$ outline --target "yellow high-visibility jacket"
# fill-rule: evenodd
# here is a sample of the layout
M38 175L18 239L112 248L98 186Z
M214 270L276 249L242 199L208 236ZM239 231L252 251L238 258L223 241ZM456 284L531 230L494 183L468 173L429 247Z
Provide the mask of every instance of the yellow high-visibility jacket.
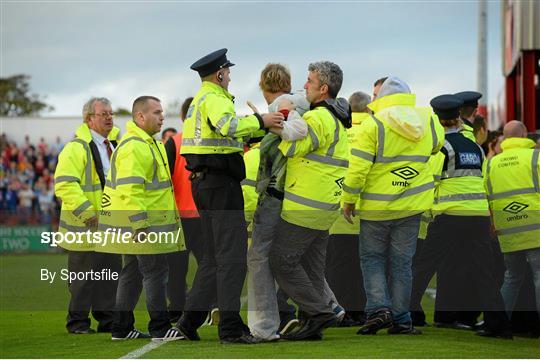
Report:
M54 177L55 189L55 194L62 202L59 224L59 232L85 233L89 230L84 222L97 215L101 205L102 190L99 176L96 170L92 153L89 145L92 140L91 132L87 124L83 123L76 129L76 138L65 146L60 153ZM94 245L85 234L81 234L80 238L71 243L62 242L58 245L70 251L90 251L94 250ZM120 130L114 126L108 136L109 140L116 141Z
M350 165L343 186L343 202L348 203L356 203L360 199L358 212L360 219L371 220L386 220L397 219L421 213L431 208L434 194L434 181L432 171L427 163L431 155L438 152L442 146L444 138L444 130L435 116L427 116L426 112L415 108L415 94L394 94L379 98L368 106L376 113L371 118L364 121L360 127L359 133L351 147Z
M536 142L525 138L508 138L501 143L502 153L495 156L487 162L485 170L484 184L488 195L489 203L502 252L504 253L540 247L540 183L539 179L540 169L540 150L534 148Z
M127 126L127 131L112 155L111 164L102 198L102 208L99 219L99 227L107 241L105 245L96 247L96 251L126 254L152 254L172 252L185 249L183 233L179 228L179 217L176 206L165 148L161 142L157 141L136 125L133 121L128 121ZM131 235L141 229L152 233L146 240L137 242ZM122 242L114 235L113 230L130 235Z
M258 196L256 189L257 177L260 159L260 151L259 144L257 144L244 154L244 159L246 170L246 178L241 183L244 201L245 217L247 223L251 223L253 219L253 216L257 206Z
M287 222L303 227L320 230L328 230L334 222L339 213L342 183L348 164L347 157L348 151L347 134L341 122L324 106L318 106L302 115L308 126L308 136L300 140L292 141L282 141L279 146L280 151L288 158L287 162L284 198L281 217Z
M343 216L338 216L336 220L332 226L329 230L329 234L351 234L358 235L360 230L360 223L358 215L352 218L353 224L348 223ZM359 129L362 122L371 116L367 113L362 113L352 112L352 127L346 130L348 142L350 147L351 147L355 139L358 135ZM359 204L357 202L357 207Z
M204 81L194 98L189 108L183 127L183 139L180 154L229 154L244 151L243 144L253 137L264 136L263 123L259 115L252 115L242 118L238 118L234 109L233 96L223 88L211 82Z

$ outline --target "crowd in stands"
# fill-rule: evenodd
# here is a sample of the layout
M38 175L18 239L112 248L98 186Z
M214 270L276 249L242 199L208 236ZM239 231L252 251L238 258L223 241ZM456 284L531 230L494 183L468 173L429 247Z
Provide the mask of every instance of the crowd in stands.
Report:
M55 218L59 208L59 203L54 194L53 178L59 154L63 147L59 136L53 144L48 144L42 136L36 144L28 134L22 144L18 144L3 133L0 139L0 211L3 215L4 222L17 224L24 223L49 223Z

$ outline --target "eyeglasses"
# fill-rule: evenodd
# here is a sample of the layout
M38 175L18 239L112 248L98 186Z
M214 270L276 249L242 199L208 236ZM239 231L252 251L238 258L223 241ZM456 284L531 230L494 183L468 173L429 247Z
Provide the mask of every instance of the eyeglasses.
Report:
M91 115L98 116L103 118L108 117L115 117L116 115L116 113L112 112L103 112L98 114L94 113L89 113L89 115Z

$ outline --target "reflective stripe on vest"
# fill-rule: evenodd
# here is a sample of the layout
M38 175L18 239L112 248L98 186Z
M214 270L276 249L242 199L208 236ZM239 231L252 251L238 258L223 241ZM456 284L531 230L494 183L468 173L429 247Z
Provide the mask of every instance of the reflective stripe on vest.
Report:
M106 180L106 185L114 189L119 185L138 184L144 184L146 190L158 190L165 189L172 186L172 182L168 179L164 181L159 181L158 174L158 165L154 150L150 144L138 137L130 137L119 144L116 150L118 149L130 141L138 141L146 144L149 146L153 159L153 176L151 184L147 182L144 178L136 176L125 177L117 179L116 176L117 171L116 166L116 157L119 151L115 151L111 160L111 180Z
M245 178L247 179L242 180L240 184L243 185L249 186L256 187L257 183L255 180L249 179Z
M437 198L435 198L434 203L436 204L446 202L462 201L469 200L483 200L487 198L486 194L482 192L483 193L472 193L456 194L441 196Z
M341 207L339 203L335 204L331 203L323 202L311 199L295 194L285 191L284 198L285 199L304 205L310 207L323 210L337 210Z
M530 194L535 193L540 193L540 188L538 168L537 165L540 153L540 150L535 149L532 156L531 163L532 179L533 183L533 187L529 188L524 188L501 192L495 193L494 194L490 176L491 160L493 159L489 159L487 165L486 169L486 173L487 195L489 200L495 200L503 198L514 195Z
M378 144L377 153L375 158L375 162L382 163L391 163L395 162L408 161L425 163L429 160L430 156L414 155L401 155L389 157L383 155L384 153L384 148L385 134L384 127L383 123L379 120L372 114L371 115L372 119L374 120L377 126L378 130ZM432 151L436 150L437 144L437 135L435 130L434 125L433 117L430 117L430 123L432 139Z
M527 225L519 226L510 228L500 229L496 231L497 235L506 235L519 233L523 232L527 232L531 231L540 230L540 224L529 224Z
M92 192L96 191L101 190L101 184L92 184L92 161L91 152L88 143L87 143L81 139L77 138L71 141L82 144L85 151L87 160L84 172L85 172L85 184L80 186L83 192ZM69 176L60 176L54 179L55 183L66 182L79 182L80 184L81 179L75 177Z
M361 193L360 198L366 200L392 201L401 199L402 197L406 197L414 195L434 188L434 182L430 182L413 188L408 189L403 192L399 194L391 194L369 193Z
M479 169L456 169L455 164L455 152L451 143L445 140L443 147L447 150L448 154L448 159L447 170L442 172L440 179L444 179L461 177L470 176L482 177L482 171ZM482 156L483 158L483 151Z

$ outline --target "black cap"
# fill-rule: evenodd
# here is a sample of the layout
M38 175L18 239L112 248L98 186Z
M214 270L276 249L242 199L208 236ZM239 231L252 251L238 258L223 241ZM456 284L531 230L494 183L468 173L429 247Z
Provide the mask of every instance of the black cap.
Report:
M430 101L430 105L431 105L434 111L441 120L450 120L455 119L459 117L459 113L460 107L462 107L464 103L458 96L449 94L444 94L446 95L441 95L434 98Z
M228 50L224 48L213 52L201 58L194 63L190 67L191 69L198 72L201 77L204 77L213 73L221 69L230 67L235 65L227 59L226 54Z
M482 94L478 92L474 91L462 91L464 92L455 93L454 95L460 98L463 102L463 107L467 106L476 107L478 106L478 101L482 96Z

